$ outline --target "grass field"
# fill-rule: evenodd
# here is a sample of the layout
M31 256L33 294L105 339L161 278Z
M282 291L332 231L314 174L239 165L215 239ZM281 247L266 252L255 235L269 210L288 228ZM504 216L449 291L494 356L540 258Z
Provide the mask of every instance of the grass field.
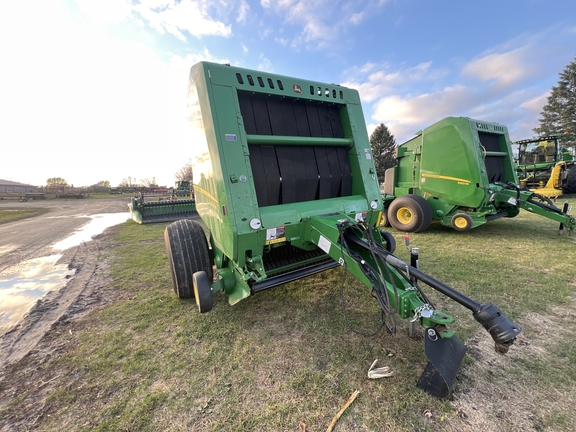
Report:
M57 336L69 342L69 350L38 367L52 368L62 384L48 396L40 430L160 431L323 431L352 393L359 389L360 395L338 421L335 431L576 430L573 411L576 401L576 356L574 318L576 279L576 237L557 236L557 224L523 211L516 219L501 219L463 234L435 224L427 232L411 235L411 246L420 247L422 270L481 302L492 301L524 328L523 334L505 357L495 354L486 333L463 307L432 293L436 306L458 319L452 327L469 348L450 400L436 400L414 386L426 363L422 340L406 336L407 323L399 322L396 336L383 332L369 339L350 332L342 317L342 296L355 327L370 333L379 325L379 311L368 290L349 275L341 292L342 268L333 270L257 294L231 307L224 295L217 294L212 312L200 315L193 300L179 300L172 291L162 235L165 225L137 225L131 222L115 228L114 246L103 259L111 259L111 279L106 289L117 294L119 300L104 309L97 310L68 333ZM393 377L368 381L367 370L375 358L395 371ZM397 256L407 262L410 256L404 245L404 234L391 230L398 243ZM25 401L15 401L10 410L25 406Z
M28 218L38 216L46 213L50 210L46 209L36 208L22 208L2 207L0 210L0 224Z

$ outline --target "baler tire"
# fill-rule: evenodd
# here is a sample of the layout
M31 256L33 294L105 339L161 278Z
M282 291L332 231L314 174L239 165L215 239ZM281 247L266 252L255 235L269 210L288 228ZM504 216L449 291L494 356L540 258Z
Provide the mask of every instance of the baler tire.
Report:
M388 208L384 208L382 212L382 218L380 224L381 227L389 227L390 225L389 219L388 216Z
M201 226L197 223L188 219L182 219L167 226L164 233L166 252L168 257L173 288L179 298L190 298L194 296L193 285L193 274L198 271L204 271L211 281L213 276L211 259L205 234Z
M568 170L566 178L563 187L562 185L562 190L564 194L572 194L576 193L576 165L572 165Z
M207 275L204 271L198 271L193 274L193 288L197 306L200 313L204 313L208 312L212 309L213 305L213 300L211 291L210 282Z
M382 230L380 230L381 237L386 241L386 245L385 248L389 253L394 254L394 253L396 249L396 243L395 239L390 232Z
M473 220L471 216L467 214L463 213L458 213L452 217L451 221L451 225L454 230L461 232L467 231L471 229L473 224Z
M423 198L416 195L410 194L401 196L392 201L388 210L388 218L392 227L399 231L412 232L420 232L426 230L431 224L433 217L432 209L429 203Z

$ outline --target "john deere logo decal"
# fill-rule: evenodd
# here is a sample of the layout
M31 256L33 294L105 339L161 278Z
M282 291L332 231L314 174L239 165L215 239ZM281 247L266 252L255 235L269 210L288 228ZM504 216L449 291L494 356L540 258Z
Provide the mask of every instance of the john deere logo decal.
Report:
M297 84L293 84L292 86L293 92L297 94L301 94L303 93L302 88L301 86Z

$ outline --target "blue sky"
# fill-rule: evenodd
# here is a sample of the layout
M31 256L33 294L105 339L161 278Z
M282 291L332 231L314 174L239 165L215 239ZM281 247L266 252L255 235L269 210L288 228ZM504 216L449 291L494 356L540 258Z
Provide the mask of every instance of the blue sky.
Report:
M108 180L114 185L129 176L137 180L155 177L162 185L173 185L175 172L193 157L190 131L184 120L189 68L198 61L207 60L357 88L360 92L369 133L380 123L385 123L401 144L417 131L447 116L466 116L507 125L513 140L531 137L551 87L557 83L559 73L576 57L576 0L484 0L480 1L432 0L299 0L29 0L4 4L0 16L0 178L40 185L49 177L62 177L77 186Z

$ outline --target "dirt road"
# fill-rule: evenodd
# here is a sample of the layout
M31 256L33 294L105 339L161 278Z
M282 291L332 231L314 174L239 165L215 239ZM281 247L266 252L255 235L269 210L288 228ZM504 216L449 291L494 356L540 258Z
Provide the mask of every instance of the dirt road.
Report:
M64 264L75 271L74 275L62 288L50 292L37 302L17 324L4 333L0 331L0 381L7 366L21 359L33 349L54 323L72 314L81 314L97 294L97 286L101 283L99 271L106 263L98 260L98 237L93 241L89 241L90 233L86 231L87 239L73 239L71 248L63 242L58 253L63 254L57 264ZM66 240L70 235L88 225L98 215L128 212L127 199L78 199L69 200L34 201L23 203L0 201L0 209L7 207L30 208L47 208L49 212L41 216L0 225L0 272L16 267L29 260L49 256L55 253L54 245Z
M112 213L127 212L127 199L78 199L70 200L31 201L23 203L12 201L0 201L0 209L7 207L30 208L45 208L50 210L46 215L0 225L0 252L2 252L2 258L0 262L0 272L16 265L24 260L50 255L54 252L51 246L66 238L75 230L89 222L91 215Z

